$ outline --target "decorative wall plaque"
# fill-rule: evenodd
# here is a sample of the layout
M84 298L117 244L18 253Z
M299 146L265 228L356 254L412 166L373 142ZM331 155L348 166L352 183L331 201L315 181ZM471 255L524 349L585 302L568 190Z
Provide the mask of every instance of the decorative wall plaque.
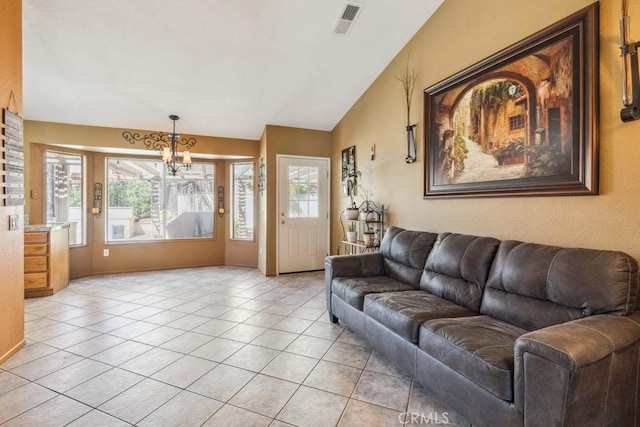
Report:
M17 206L24 205L24 156L23 133L23 121L21 117L7 109L3 109L3 123L2 134L0 138L2 142L2 159L0 160L2 167L0 173L2 177L0 197L3 201L5 206Z

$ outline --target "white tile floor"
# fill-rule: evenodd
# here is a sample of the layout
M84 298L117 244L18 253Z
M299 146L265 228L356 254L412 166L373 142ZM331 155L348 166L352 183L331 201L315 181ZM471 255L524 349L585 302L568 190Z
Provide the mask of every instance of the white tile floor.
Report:
M432 402L419 387L349 330L329 322L325 309L324 272L265 277L256 270L232 267L213 267L89 277L72 281L69 287L51 297L25 300L25 333L28 344L0 367L0 425L5 426L316 426L401 426L407 412L430 416L433 424L448 418L450 425L469 425L457 413Z

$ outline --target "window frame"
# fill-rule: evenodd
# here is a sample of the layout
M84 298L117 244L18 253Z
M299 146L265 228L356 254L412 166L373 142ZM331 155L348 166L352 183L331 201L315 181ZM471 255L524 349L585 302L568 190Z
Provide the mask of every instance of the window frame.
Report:
M44 181L43 189L44 187L43 208L44 220L47 224L51 223L48 214L49 193L48 180L48 176L49 152L57 155L78 157L80 161L81 174L79 195L81 199L79 208L80 218L80 227L76 227L76 235L80 233L80 243L76 243L71 241L74 236L71 232L71 222L68 217L67 220L55 221L55 223L66 223L70 224L69 245L70 248L85 247L88 245L88 221L89 217L87 213L88 199L89 201L87 186L87 155L72 151L67 151L63 149L56 149L44 148L43 153L44 170L43 175ZM68 205L67 210L71 207Z
M509 123L509 131L510 133L522 131L526 128L526 118L524 112L519 114L515 114L508 117Z
M320 175L319 177L320 169L318 166L301 165L296 167L297 171L297 179L292 180L291 175L293 166L289 165L286 172L288 192L287 193L287 208L286 210L288 219L315 219L319 218L319 197ZM292 188L291 186L294 181L296 185L296 190L305 187L306 191L300 192L296 191L295 195L291 193ZM299 213L296 215L292 215L292 207L294 204ZM313 181L309 178L313 176L312 171L315 171L316 180ZM304 170L306 174L299 174ZM315 191L313 191L313 184L315 184ZM311 197L315 194L315 198Z
M137 162L160 163L162 166L162 170L160 190L160 211L166 211L167 199L166 201L167 183L170 181L171 177L161 159L145 157L125 156L106 156L104 160L105 164L104 173L104 179L105 183L103 193L103 198L104 214L105 218L103 231L105 244L111 245L128 244L149 244L170 243L190 241L215 240L217 231L215 214L216 210L215 200L216 172L217 166L215 162L209 161L193 161L191 168L201 165L206 165L212 168L210 175L211 197L212 232L210 236L168 237L166 228L167 224L165 217L162 221L163 236L156 238L152 236L148 238L131 239L133 238L113 239L110 235L110 231L109 227L110 221L110 201L110 184L109 179L110 161L132 161ZM208 172L205 177L209 175Z

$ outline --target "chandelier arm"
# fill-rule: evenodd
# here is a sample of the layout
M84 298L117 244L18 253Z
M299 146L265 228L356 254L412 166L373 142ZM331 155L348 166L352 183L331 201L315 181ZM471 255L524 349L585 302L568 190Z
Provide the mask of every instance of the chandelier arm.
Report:
M180 166L176 167L175 164L175 162L170 162L172 163L166 163L166 168L167 166L168 171L172 176L176 176L177 173Z

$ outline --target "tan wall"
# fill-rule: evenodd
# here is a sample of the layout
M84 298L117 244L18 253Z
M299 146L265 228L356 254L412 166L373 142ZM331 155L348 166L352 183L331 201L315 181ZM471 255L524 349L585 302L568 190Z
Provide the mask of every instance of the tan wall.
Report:
M216 235L214 239L169 241L149 243L129 243L109 244L105 243L105 215L95 218L87 211L87 246L70 249L71 267L70 273L72 278L93 274L215 265L223 265L227 261L234 265L257 267L256 243L252 242L233 242L228 239L229 214L222 217L214 215ZM29 200L30 223L41 223L45 220L44 203L43 151L47 149L60 150L63 145L65 151L81 153L87 156L87 200L92 200L92 190L94 181L104 183L106 157L115 155L89 151L93 147L135 148L121 138L122 129L72 125L32 121L25 123L25 141L30 152L29 170L30 180L27 191L35 190L39 198ZM257 141L197 136L198 143L191 153L202 153L253 159L257 156L259 146ZM229 213L228 160L213 160L216 170L216 186L221 185L225 187L225 206ZM103 249L109 249L110 255L104 258ZM74 149L69 146L82 146L87 148L83 150ZM156 158L150 151L148 158ZM88 211L92 208L88 203Z
M23 259L24 243L22 228L18 231L8 231L9 215L15 214L19 215L19 221L22 227L24 206L12 207L6 207L0 203L0 326L0 364L24 345L24 263ZM9 107L12 112L23 113L22 65L22 0L3 0L0 4L0 52L2 52L0 63L0 107L4 108ZM13 91L15 102L10 102L10 95Z
M640 192L638 188L638 166L640 162L640 122L622 123L619 117L621 105L621 71L618 25L622 1L605 1L600 4L600 98L599 134L600 154L600 196L449 199L422 199L423 165L423 112L421 88L426 88L590 4L589 0L542 0L534 2L526 0L447 0L334 129L333 157L335 166L342 149L355 143L357 147L357 165L364 173L363 181L374 193L373 199L384 204L388 210L388 223L408 228L440 232L451 231L559 245L623 250L640 259ZM418 125L418 162L405 164L405 110L401 84L395 78L408 53L418 72L418 80L411 120ZM333 168L333 211L335 219L348 200L339 194L340 170ZM631 1L632 40L640 40L640 3ZM332 241L336 242L341 234L335 220L332 229ZM375 162L368 159L369 149L375 143L377 154Z
M264 257L264 268L263 272L267 275L275 275L277 270L277 181L274 175L277 168L277 155L290 155L314 157L330 157L332 140L330 132L279 126L267 125L261 141L261 152L266 151L265 159L267 179L267 189L264 196L266 204L261 201L260 224L265 227L265 244L263 254L258 256ZM263 265L260 261L258 265Z

